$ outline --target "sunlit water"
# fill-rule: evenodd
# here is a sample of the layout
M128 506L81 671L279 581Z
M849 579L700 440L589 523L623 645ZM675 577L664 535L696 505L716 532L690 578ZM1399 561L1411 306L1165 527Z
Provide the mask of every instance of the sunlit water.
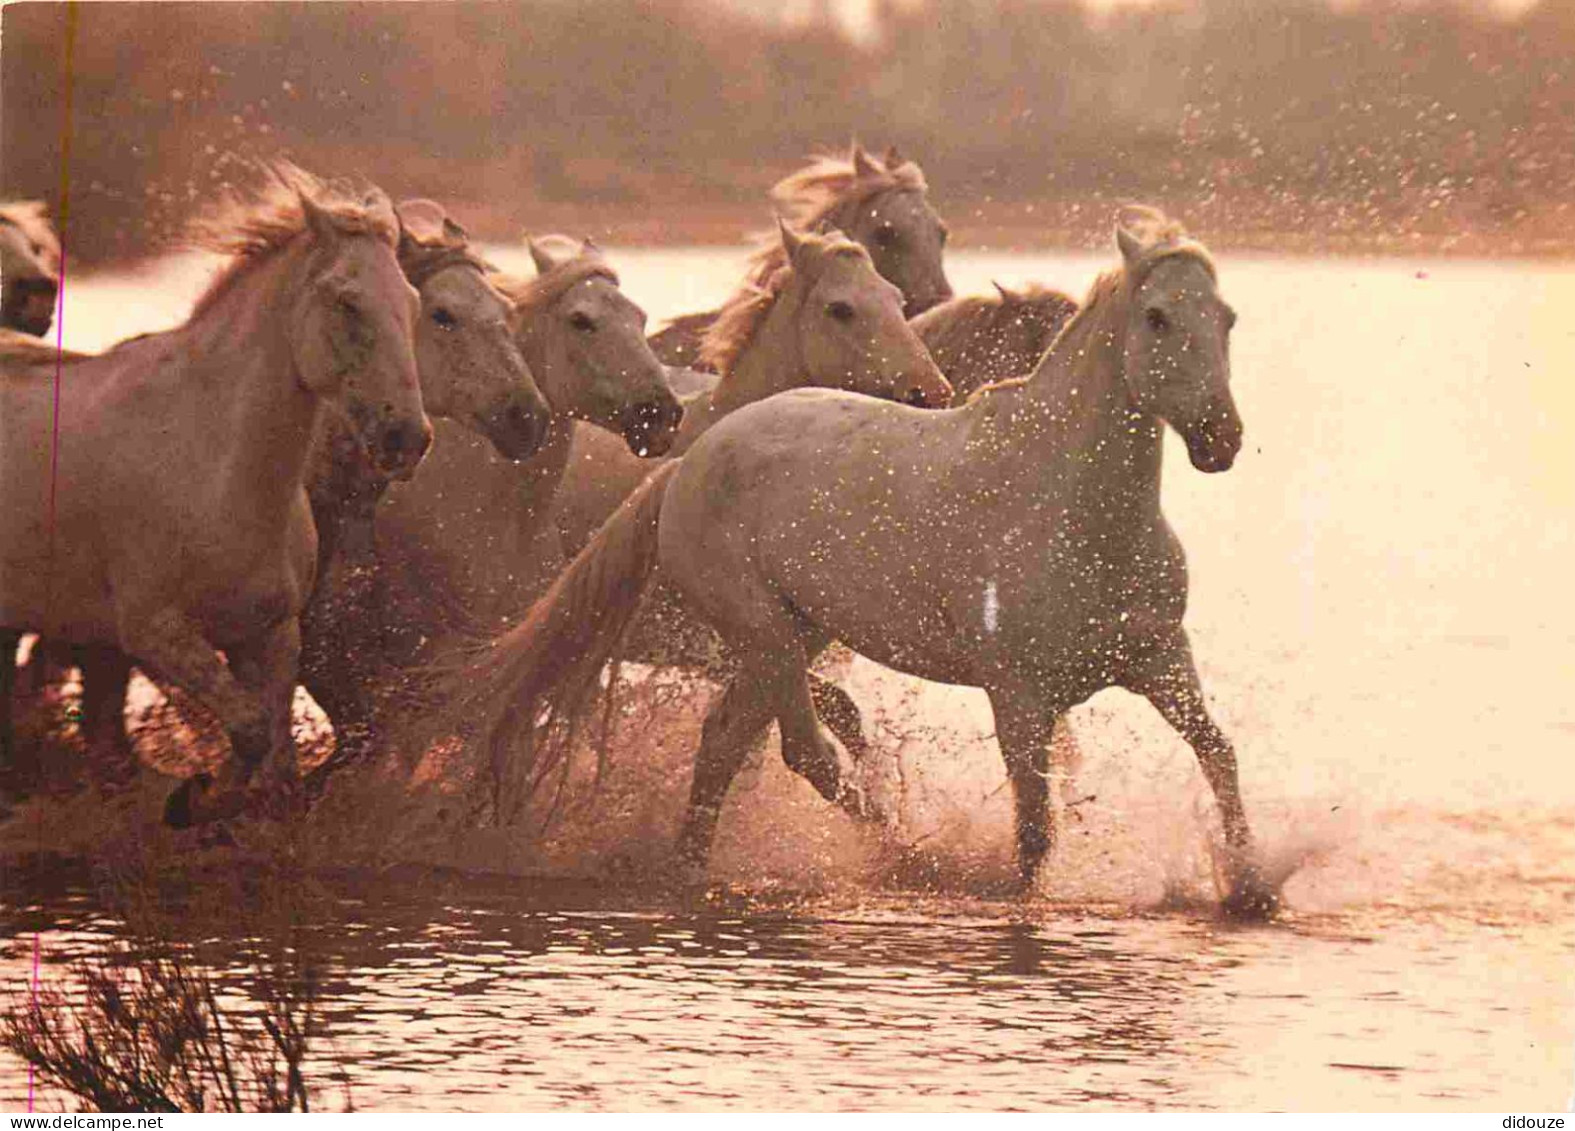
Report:
M1575 603L1570 600L1575 467L1575 271L1541 264L1244 260L1223 257L1222 290L1241 315L1232 360L1248 446L1229 475L1201 476L1171 447L1164 499L1192 562L1191 630L1216 717L1237 742L1247 806L1270 858L1306 861L1288 884L1285 924L1227 931L1206 910L1208 800L1190 752L1136 699L1108 692L1072 713L1082 761L1066 795L1079 800L1037 900L1019 904L987 899L1009 856L1008 804L981 694L896 680L859 661L842 678L869 712L878 751L904 784L901 837L929 853L926 873L946 894L912 893L894 879L890 846L871 846L766 754L742 778L723 822L715 874L752 898L699 908L612 882L633 856L660 866L683 787L684 741L662 747L656 808L628 826L592 817L545 849L485 838L415 861L576 878L573 882L421 873L423 882L340 881L331 937L333 1056L349 1069L351 1099L362 1109L648 1108L1177 1107L1545 1109L1568 1104L1575 1072ZM138 276L92 277L68 285L65 342L86 349L176 321L206 277L204 263L184 260ZM5 897L6 969L23 986L37 929L47 975L113 931L74 882L14 873ZM737 251L614 252L626 289L657 318L719 300L739 270ZM1109 257L960 253L951 262L959 291L1037 278L1079 293ZM7 1106L25 1098L25 1077L13 1064L0 1085ZM1178 891L1185 911L1154 911ZM15 821L5 843L28 844Z

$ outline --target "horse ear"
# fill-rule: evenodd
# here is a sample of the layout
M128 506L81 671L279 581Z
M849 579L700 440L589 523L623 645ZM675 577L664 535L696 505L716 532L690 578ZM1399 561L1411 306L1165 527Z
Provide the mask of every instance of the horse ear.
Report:
M1117 245L1124 259L1131 264L1157 246L1161 239L1167 223L1162 213L1155 209L1140 205L1127 205L1118 210L1116 221L1116 237Z
M391 227L397 228L398 224L397 211L392 201L384 191L376 186L371 186L363 196L363 203L369 212L376 215Z
M395 210L399 225L402 245L408 243L418 246L439 244L447 218L441 207L428 200L411 200L400 203Z
M992 280L992 285L998 293L1002 301L1003 305L1011 305L1020 301L1020 296L998 282Z
M583 252L599 253L601 249L599 247L591 236L587 235L582 242L582 248Z
M797 267L800 254L804 245L804 237L793 231L784 219L778 216L778 226L781 242L790 264Z
M529 237L526 237L526 245L538 273L544 275L550 272L556 266L556 262L547 249Z
M884 162L888 171L893 171L902 165L906 163L906 159L902 157L895 145L890 145L887 149L884 156Z
M337 232L328 212L317 203L309 193L298 189L297 194L307 228L317 240L324 241L331 240Z
M468 232L464 227L445 214L443 221L443 234L450 242L468 242L469 237Z
M855 173L860 179L879 176L883 171L861 144L855 143L852 152L852 162Z

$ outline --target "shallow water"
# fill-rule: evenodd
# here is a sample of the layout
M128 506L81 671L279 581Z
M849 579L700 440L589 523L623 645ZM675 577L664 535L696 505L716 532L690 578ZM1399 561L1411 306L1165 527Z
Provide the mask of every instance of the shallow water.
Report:
M1541 264L1244 260L1223 257L1222 289L1241 314L1232 360L1248 445L1231 474L1202 477L1172 447L1164 497L1192 562L1190 626L1214 709L1238 745L1246 804L1270 856L1290 868L1288 921L1271 929L1223 930L1205 907L1207 802L1191 753L1136 700L1108 692L1072 714L1082 760L1068 794L1080 799L1037 902L989 902L1009 853L1007 802L981 695L894 679L859 661L845 674L889 767L902 767L901 833L945 895L906 893L884 847L872 847L767 756L754 762L725 815L715 874L751 897L698 909L605 881L621 868L658 873L683 782L683 741L651 753L662 767L648 810L623 823L592 811L550 848L482 839L440 862L578 878L574 883L427 876L422 882L338 881L333 1041L358 1108L1232 1107L1531 1110L1567 1106L1575 1073L1575 604L1568 599L1575 490L1575 271ZM65 343L87 349L178 319L207 269L192 259L134 277L90 278L68 290ZM24 985L35 928L52 968L112 931L71 878L14 874L6 889L4 969ZM738 267L735 251L613 252L627 288L656 318L720 299ZM1079 292L1107 257L961 253L951 269L960 292L1036 278ZM0 1097L9 1106L26 1093L20 1070L7 1061ZM1177 891L1191 911L1152 912Z

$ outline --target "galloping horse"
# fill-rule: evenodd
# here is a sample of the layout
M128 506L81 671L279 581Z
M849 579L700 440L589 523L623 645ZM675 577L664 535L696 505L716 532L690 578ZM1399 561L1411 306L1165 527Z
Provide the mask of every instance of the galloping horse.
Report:
M861 308L876 304L886 307L895 296L899 307L905 297L873 271L873 262L866 252L867 273L850 272L851 250L860 247L841 233L798 235L783 223L766 277L750 276L713 319L703 342L702 363L722 376L710 390L689 399L672 454L681 454L710 426L738 408L786 390L806 386L837 388L924 406L949 404L952 390L926 356L910 331L899 332ZM576 428L556 515L566 550L576 552L652 470L648 463L631 457L598 431ZM876 329L885 336L885 345L864 336ZM824 267L833 267L824 283L816 277ZM838 289L850 292L843 298L829 297ZM876 347L892 351L883 356Z
M294 167L279 167L272 187L250 206L218 211L196 229L196 243L234 258L200 298L184 326L138 337L99 355L68 355L56 387L53 351L0 346L0 523L8 533L0 550L0 627L82 644L114 645L151 671L186 690L218 717L234 747L220 792L225 808L239 810L244 786L260 764L287 779L296 774L289 711L299 652L299 615L314 582L316 537L303 484L313 435L325 401L341 404L368 459L389 477L409 476L431 442L410 341L416 301L394 258L398 224L386 197L375 190L360 200L331 189ZM189 818L190 789L173 794L165 815L178 824ZM8 694L14 666L0 663L0 699Z
M1001 750L1015 794L1019 869L1027 887L1053 841L1047 806L1048 744L1056 718L1103 687L1122 686L1146 697L1193 747L1220 808L1231 876L1228 912L1267 915L1276 903L1254 864L1232 746L1209 716L1182 621L1188 593L1184 553L1159 508L1163 426L1181 434L1195 468L1226 471L1241 447L1242 427L1229 387L1228 335L1234 316L1218 293L1215 267L1204 249L1156 211L1126 208L1115 227L1123 265L1105 274L1032 375L988 388L963 408L936 413L821 389L787 393L742 410L710 430L679 463L666 465L626 503L520 624L468 673L478 684L466 701L495 757L525 738L533 752L543 717L569 723L586 709L599 674L656 566L738 654L740 671L705 721L680 850L689 867L703 871L724 796L753 742L774 718L780 725L784 760L826 797L861 813L862 797L816 717L806 676L808 662L834 638L882 664L931 680L981 687L990 695Z
M710 423L704 409L709 408L721 419L738 404L767 397L772 391L816 384L826 388L853 388L902 395L921 404L949 397L948 387L902 315L899 291L877 275L866 251L835 233L824 236L796 234L784 226L781 233L786 260L763 289L745 288L728 304L707 338L708 353L724 374L713 395L687 410L677 450L689 436L692 420L702 427ZM587 548L570 570L584 570L583 560L595 552ZM563 587L561 578L551 592ZM855 398L876 402L873 396Z
M397 206L399 266L422 300L414 341L423 402L431 418L458 420L512 459L533 454L546 435L550 411L511 338L509 301L487 282L488 266L470 250L466 232L435 202L412 199ZM317 535L316 586L303 614L300 680L324 709L348 751L354 720L337 713L335 691L354 675L355 657L340 648L324 589L345 530L371 521L371 511L391 481L365 460L352 422L341 412L321 413L308 466L307 490ZM82 672L82 727L89 744L111 746L116 764L126 764L132 756L124 724L124 705L132 664L115 649L79 648L75 659Z
M60 279L61 251L58 239L48 223L45 205L38 201L0 203L0 327L38 336L48 332L52 323Z
M821 156L774 186L770 194L778 210L797 230L823 233L834 229L866 248L878 273L903 291L905 317L911 318L953 297L943 266L943 250L949 231L927 201L927 186L921 168L892 149L880 160L856 143L847 157ZM720 310L681 316L651 338L654 350L669 365L712 369L701 352L704 335L720 314ZM748 277L756 285L763 285L783 262L780 243L768 239L752 258Z
M508 331L546 399L549 415L541 448L521 460L455 422L436 421L437 439L417 478L389 489L377 511L375 544L334 573L330 597L314 602L309 622L335 643L309 671L308 688L347 738L370 734L380 712L375 701L397 693L426 650L456 631L470 632L530 603L565 562L547 509L567 461L571 424L582 419L618 435L632 452L659 454L669 450L682 410L644 336L645 314L620 290L616 273L595 246L550 236L528 244L539 274L527 281L493 273L489 280L512 305Z

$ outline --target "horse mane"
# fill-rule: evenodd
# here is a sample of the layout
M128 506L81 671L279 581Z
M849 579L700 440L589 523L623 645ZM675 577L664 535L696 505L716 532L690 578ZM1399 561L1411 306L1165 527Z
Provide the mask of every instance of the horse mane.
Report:
M453 266L471 266L487 276L495 270L471 248L467 232L444 215L444 221L427 231L418 232L400 215L400 236L397 253L399 264L409 283L418 289L433 276ZM396 215L417 206L428 207L442 213L441 207L429 201L403 201L396 210Z
M720 308L701 339L698 354L700 362L725 376L753 337L792 276L791 266L784 261L762 282L755 282L753 269L743 284Z
M1062 292L1033 281L1017 291L997 286L996 294L962 296L943 303L914 319L912 324L939 365L941 358L961 349L982 337L994 338L1001 326L1013 319L1025 317L1044 335L1037 345L1040 354L1053 340L1052 330L1057 332L1078 308L1078 303Z
M379 189L325 181L291 163L282 161L263 166L267 184L247 195L232 191L188 225L183 243L189 247L231 256L231 260L196 301L191 316L199 316L225 294L247 267L281 249L308 228L303 197L325 214L338 232L347 235L372 235L396 249L398 242L398 222L387 198Z
M559 235L548 235L535 241L538 246L561 254L556 255L549 270L527 278L496 270L488 275L489 281L520 310L554 303L578 283L597 278L607 279L615 288L620 285L619 276L597 247Z
M778 182L769 193L791 222L801 230L813 230L843 208L889 191L927 192L927 183L918 163L890 155L884 158L862 152L856 145L847 156L824 154L814 156L808 165Z
M1101 272L1092 283L1082 305L1064 324L1047 349L1047 354L1055 353L1099 326L1112 310L1124 310L1132 292L1140 286L1148 274L1158 263L1170 258L1188 256L1200 262L1213 277L1217 274L1213 259L1203 245L1189 238L1177 221L1165 220L1162 226L1154 230L1154 241L1136 263L1117 266ZM1029 374L1000 381L980 387L966 400L969 404L994 393L1022 387L1035 375Z
M842 226L841 217L846 210L885 193L895 191L927 192L928 185L917 162L896 156L894 151L883 158L867 153L856 159L857 146L846 155L820 154L811 158L809 165L782 179L770 191L771 199L797 230L815 232ZM749 258L749 279L762 286L782 264L784 253L779 239L772 233L759 237L758 245Z
M699 360L725 378L774 306L794 274L779 235L777 246L780 260L769 276L759 279L753 266L739 288L723 305L702 338L699 349ZM826 235L825 254L835 255L851 253L864 254L862 247L835 230Z

